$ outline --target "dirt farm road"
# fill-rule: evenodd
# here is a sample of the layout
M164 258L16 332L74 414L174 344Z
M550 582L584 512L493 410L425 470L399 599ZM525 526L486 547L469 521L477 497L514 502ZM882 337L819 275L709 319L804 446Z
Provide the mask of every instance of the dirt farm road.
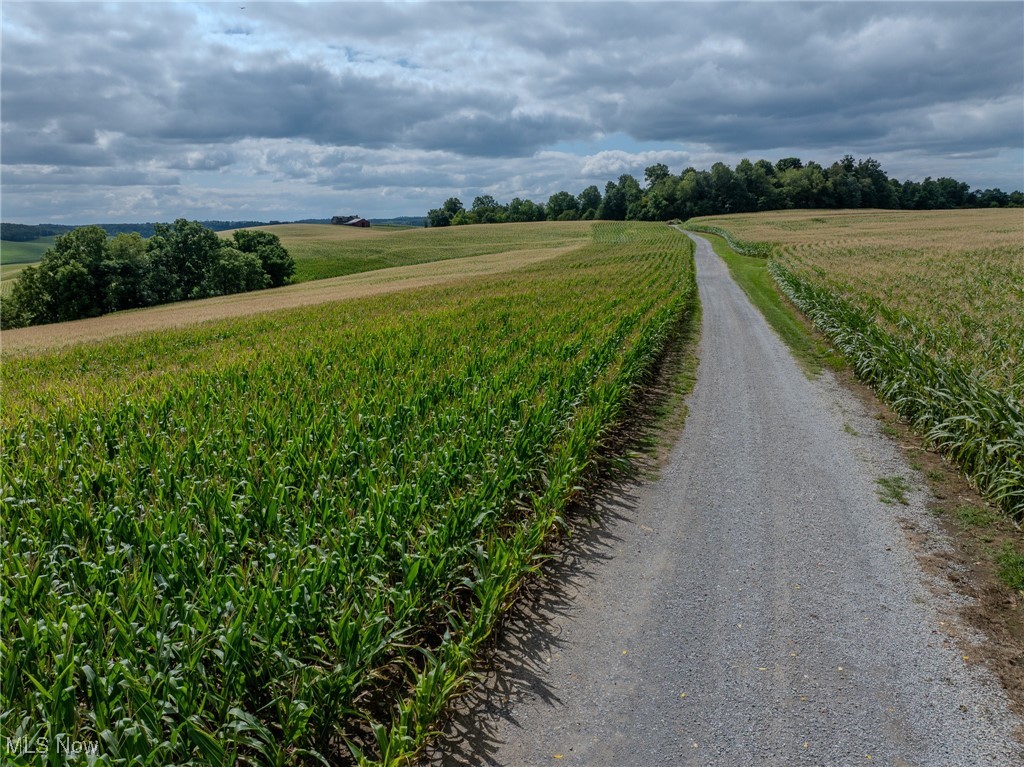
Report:
M509 627L499 646L496 673L479 696L469 702L429 760L430 764L592 767L811 765L1011 766L1024 763L1014 731L1018 726L996 681L970 662L948 632L958 619L956 606L930 588L900 525L901 519L931 527L922 491L910 491L907 505L882 503L877 479L898 476L917 481L861 402L826 373L810 381L704 240L694 237L703 320L699 370L684 431L658 479L626 487L597 500L599 522L579 536L546 585L551 591Z

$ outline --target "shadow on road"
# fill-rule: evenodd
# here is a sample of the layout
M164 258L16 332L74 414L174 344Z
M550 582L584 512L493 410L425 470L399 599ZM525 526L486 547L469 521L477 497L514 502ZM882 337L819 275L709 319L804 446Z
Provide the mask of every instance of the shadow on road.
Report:
M520 728L515 712L517 702L536 697L555 709L563 702L545 682L547 663L565 645L560 637L563 623L569 620L585 584L596 577L603 564L612 557L614 548L619 539L611 530L619 523L627 523L634 504L635 479L621 478L613 481L603 481L599 492L584 503L573 507L566 517L570 531L544 568L540 577L532 580L514 607L509 611L497 637L493 653L479 673L480 681L456 704L443 732L428 750L420 764L424 767L452 767L469 764L498 766L493 755L501 743L494 737L499 724L504 722Z

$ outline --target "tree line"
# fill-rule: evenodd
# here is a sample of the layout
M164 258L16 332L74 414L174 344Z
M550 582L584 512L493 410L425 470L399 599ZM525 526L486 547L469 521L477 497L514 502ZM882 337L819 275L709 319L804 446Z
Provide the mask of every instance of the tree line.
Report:
M68 233L81 227L77 225L47 224L37 224L33 225L3 222L0 226L0 240L19 242L26 242L41 238ZM153 237L160 223L146 222L148 223L95 224L112 237L118 234L135 232L146 238ZM239 229L284 223L277 221L264 222L251 220L245 221L206 220L198 222L207 228L217 231ZM319 223L327 223L326 220Z
M179 219L172 224L155 224L153 237L146 239L136 232L118 234L111 239L100 226L85 226L58 236L53 247L45 252L39 264L22 270L9 295L4 298L0 315L0 326L7 328L50 323L97 316L114 311L280 286L286 283L295 272L295 263L276 235L266 231L237 230L228 241L197 221Z
M978 207L1024 207L1024 193L989 189L972 191L968 184L948 177L901 182L890 178L873 158L858 161L849 154L827 168L813 161L805 163L795 156L774 162L742 160L733 168L719 161L706 171L688 167L676 176L661 162L645 169L644 186L629 173L607 183L603 194L593 184L575 196L565 191L556 192L545 204L517 198L503 205L489 195L477 196L468 211L457 197L448 198L442 206L427 212L427 226L555 220L654 220L687 219L695 216L801 208L874 208L920 210Z

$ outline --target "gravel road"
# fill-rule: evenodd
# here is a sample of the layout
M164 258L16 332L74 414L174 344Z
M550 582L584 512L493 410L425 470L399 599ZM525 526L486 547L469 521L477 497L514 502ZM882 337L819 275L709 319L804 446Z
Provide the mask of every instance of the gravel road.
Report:
M1012 717L998 684L949 637L957 627L957 608L933 589L916 562L900 520L934 531L921 490L908 492L909 505L881 503L878 478L900 476L921 485L862 404L827 373L809 381L703 239L695 238L703 325L698 376L685 429L657 480L611 491L597 501L599 522L581 534L551 575L547 595L511 624L499 648L497 671L461 715L430 761L435 764L600 766L709 765L932 765L950 767L1024 764Z

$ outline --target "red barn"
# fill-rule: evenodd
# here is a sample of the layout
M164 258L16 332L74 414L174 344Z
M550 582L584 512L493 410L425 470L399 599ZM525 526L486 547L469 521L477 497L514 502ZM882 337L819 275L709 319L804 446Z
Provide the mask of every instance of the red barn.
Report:
M337 225L352 226L364 228L370 227L371 225L369 221L359 216L334 216L331 220L331 224Z

